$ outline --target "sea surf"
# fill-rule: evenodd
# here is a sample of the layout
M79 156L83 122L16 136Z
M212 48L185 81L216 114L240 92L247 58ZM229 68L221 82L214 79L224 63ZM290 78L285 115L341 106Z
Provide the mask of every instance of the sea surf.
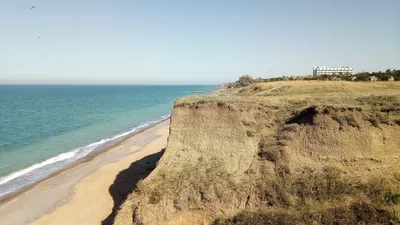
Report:
M14 86L0 86L0 99L2 104L0 108L0 166L0 198L16 192L45 178L51 174L64 168L72 163L91 155L103 151L133 135L164 120L168 119L175 99L193 92L205 92L211 90L215 86Z

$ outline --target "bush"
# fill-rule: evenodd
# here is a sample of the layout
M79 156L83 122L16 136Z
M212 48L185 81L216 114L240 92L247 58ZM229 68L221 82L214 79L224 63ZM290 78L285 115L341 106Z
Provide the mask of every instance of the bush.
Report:
M374 76L378 78L377 79L382 81L386 81L391 77L392 77L397 81L399 81L400 79L400 70L392 70L388 69L384 72L380 72L382 71L376 72L371 72L373 73L367 72L361 72L354 75L357 79L359 81L368 81L370 76Z
M263 79L260 78L254 79L249 75L244 75L240 77L239 80L233 83L229 83L227 86L228 90L230 88L236 88L245 87L251 84L256 83L261 81L262 83Z
M297 178L293 185L294 191L301 201L305 203L306 199L311 199L319 201L323 201L333 199L340 199L345 196L350 194L354 191L354 187L348 182L341 177L341 171L335 168L331 167L327 167L321 172L317 172L310 169L306 169L301 176Z
M227 105L226 102L220 101L218 101L217 104L218 107L225 107Z
M385 202L393 204L400 204L400 193L392 192L394 191L391 190L387 191L387 192L383 194L383 198Z
M360 125L354 117L349 115L345 115L345 118L348 125L355 127L360 128Z
M246 133L247 136L249 137L253 137L257 134L252 130L247 130Z
M345 117L343 116L338 115L334 115L333 114L332 119L338 122L340 126L343 126L347 124L347 121Z
M282 149L280 145L280 141L276 139L278 139L278 136L275 140L271 139L267 140L264 136L260 141L258 145L259 153L258 151L258 156L259 156L263 159L265 159L274 163L285 161L287 156L285 153L284 149Z
M374 127L375 127L379 128L380 120L375 116L372 117L368 119Z
M271 148L273 149L264 150L259 152L258 155L262 158L275 163L276 162L278 161L280 157L280 152L275 148Z

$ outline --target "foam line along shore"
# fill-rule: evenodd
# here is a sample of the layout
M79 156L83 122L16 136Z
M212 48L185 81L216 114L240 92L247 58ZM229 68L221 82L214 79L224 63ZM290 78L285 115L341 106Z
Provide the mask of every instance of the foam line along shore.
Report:
M48 177L71 164L80 160L84 161L85 157L91 157L97 154L101 153L134 135L170 118L170 114L159 117L158 119L146 122L128 131L116 135L112 137L103 139L99 141L90 144L56 156L24 169L14 172L6 176L0 178L0 200L4 199L13 194Z

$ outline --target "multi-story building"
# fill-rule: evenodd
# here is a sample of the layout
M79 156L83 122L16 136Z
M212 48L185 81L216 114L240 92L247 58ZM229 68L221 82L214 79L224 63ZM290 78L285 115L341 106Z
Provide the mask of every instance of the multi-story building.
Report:
M327 75L353 75L353 68L345 67L336 68L338 67L331 67L319 66L313 68L313 74L314 76Z

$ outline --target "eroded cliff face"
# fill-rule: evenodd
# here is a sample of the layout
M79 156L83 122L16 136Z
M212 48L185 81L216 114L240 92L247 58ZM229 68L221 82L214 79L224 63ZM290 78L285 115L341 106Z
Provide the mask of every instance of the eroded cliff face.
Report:
M331 224L333 220L341 224L364 223L387 224L399 222L400 211L400 100L394 91L392 95L372 96L357 93L333 96L318 84L318 89L324 90L324 94L295 96L281 94L275 97L240 97L236 94L223 97L193 97L180 99L175 104L172 114L168 146L156 168L137 188L124 203L115 220L115 224L263 224L288 224L309 223ZM254 87L248 87L243 93L254 91ZM270 93L259 88L260 93Z
M218 103L210 103L208 104L199 104L191 106L183 106L176 105L173 111L172 116L168 146L166 152L161 160L159 164L172 171L177 171L182 170L184 165L194 165L203 161L209 162L216 161L222 164L226 172L232 174L243 174L248 168L257 153L257 144L256 140L247 137L247 131L245 126L243 126L242 122L246 115L233 107L228 105L218 105Z
M216 214L224 212L234 212L238 208L244 208L241 193L234 190L242 181L247 171L257 156L258 150L258 143L257 138L251 136L249 129L243 123L250 113L220 102L202 102L190 104L182 104L176 103L171 117L170 134L167 148L156 168L146 180L139 186L139 190L129 198L134 202L132 206L126 207L129 215L135 214L134 223L153 224L162 224L166 221L179 219L183 215L190 215L187 219L193 220L194 214L200 213L199 220L208 222ZM200 209L206 209L203 213Z

